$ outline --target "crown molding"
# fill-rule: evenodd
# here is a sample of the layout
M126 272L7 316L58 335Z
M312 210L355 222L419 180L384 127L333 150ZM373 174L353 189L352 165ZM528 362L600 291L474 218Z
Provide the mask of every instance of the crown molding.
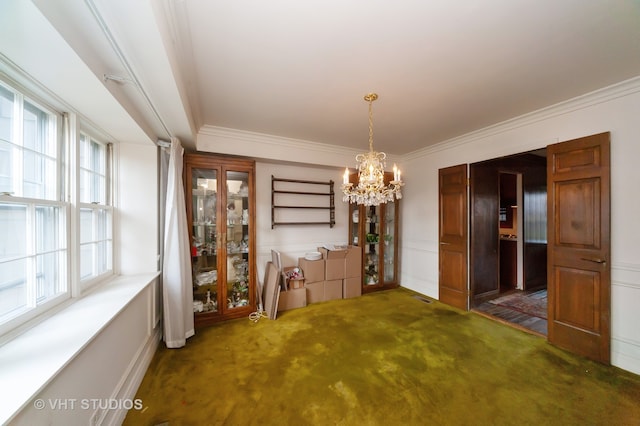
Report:
M361 151L336 145L320 143L307 140L297 139L278 136L242 130L208 125L203 125L199 131L198 148L202 138L210 137L216 140L233 140L272 146L282 148L305 149L317 152L348 154L356 154Z
M341 167L355 167L355 156L362 153L362 150L335 145L265 134L229 128L205 125L199 130L196 146L199 151L213 152L234 155L239 155L271 160L285 160L289 162ZM388 165L398 161L397 156L387 156Z
M510 119L458 137L452 138L406 154L401 157L403 161L412 160L442 151L472 143L480 139L489 137L552 118L583 109L599 104L640 92L640 75L632 78L544 108Z

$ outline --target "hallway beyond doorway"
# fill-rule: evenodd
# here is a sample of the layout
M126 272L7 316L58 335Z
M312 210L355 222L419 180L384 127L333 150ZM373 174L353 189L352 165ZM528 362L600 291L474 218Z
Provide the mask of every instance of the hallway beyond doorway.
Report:
M500 295L500 297L487 301L473 308L472 311L507 324L541 336L547 337L547 317L546 313L547 301L547 289L542 290L528 291L514 290Z

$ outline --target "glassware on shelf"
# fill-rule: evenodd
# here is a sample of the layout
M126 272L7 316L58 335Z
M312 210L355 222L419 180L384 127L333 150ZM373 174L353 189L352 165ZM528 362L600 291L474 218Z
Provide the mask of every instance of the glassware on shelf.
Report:
M196 278L196 282L198 286L202 286L215 284L217 281L217 270L211 270L213 271L201 272L197 273Z

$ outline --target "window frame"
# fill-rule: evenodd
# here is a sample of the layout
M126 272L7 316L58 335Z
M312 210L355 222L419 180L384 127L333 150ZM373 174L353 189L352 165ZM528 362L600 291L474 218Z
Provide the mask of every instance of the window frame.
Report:
M113 190L113 144L99 137L93 129L83 126L77 133L77 169L76 173L77 179L77 229L78 233L77 262L77 275L81 293L114 274L114 225ZM80 151L82 147L82 140L83 136L105 148L104 154L105 184L103 202L92 201L88 202L81 200L80 186L82 166L80 162ZM108 265L103 272L95 273L98 268L99 258L94 257L92 264L93 275L82 278L82 247L90 244L94 245L101 242L108 242L107 256L105 260ZM90 241L83 241L81 236L82 230L82 210L92 210L92 228L95 238L96 224L96 215L102 212L108 216L107 231L107 237L103 239L94 238Z
M13 314L9 311L3 315L4 319L0 326L0 336L22 326L67 300L71 298L72 288L70 279L70 203L64 200L65 191L64 186L67 178L65 172L65 150L63 114L47 103L36 97L19 85L0 74L0 85L14 95L13 130L12 140L7 142L20 148L18 158L11 159L13 163L20 163L12 172L12 191L0 194L0 204L25 207L26 252L18 258L25 258L27 273L25 277L26 305L15 309ZM48 115L50 121L48 125L47 134L55 140L55 165L56 181L52 197L45 194L40 198L24 196L24 150L31 151L37 155L47 155L24 146L24 110L27 104ZM60 281L55 285L59 291L42 302L37 301L37 281L38 257L43 255L63 252L64 256L60 271L56 278ZM56 244L56 249L39 251L37 245L37 210L42 207L54 207L58 210L59 232L65 236L62 244Z
M114 206L114 187L115 146L111 138L93 124L27 76L21 74L11 75L0 69L0 85L14 94L14 103L19 98L21 103L18 108L24 108L25 101L55 117L55 151L57 155L55 169L57 181L55 185L55 199L22 197L11 194L0 193L0 203L25 206L30 212L41 206L54 206L59 209L57 214L61 216L60 222L65 229L59 229L60 235L64 235L65 240L63 250L67 252L64 261L64 271L56 276L57 284L63 290L35 306L31 306L14 316L7 315L0 325L0 345L45 319L86 294L90 289L116 275L115 267L116 251L115 230L117 210ZM89 209L107 213L108 239L105 261L108 266L99 273L85 279L80 279L80 209ZM105 187L106 195L103 203L80 203L80 141L81 133L105 146ZM27 272L26 280L31 289L26 291L36 292L36 276L31 277L36 270L35 266ZM26 225L32 235L37 232L33 213L27 213L31 216ZM23 116L17 117L12 115L12 126L24 126ZM34 258L30 262L37 263L36 257L41 253L28 253ZM18 185L23 185L24 175ZM36 247L32 242L27 244ZM43 190L44 198L47 192Z

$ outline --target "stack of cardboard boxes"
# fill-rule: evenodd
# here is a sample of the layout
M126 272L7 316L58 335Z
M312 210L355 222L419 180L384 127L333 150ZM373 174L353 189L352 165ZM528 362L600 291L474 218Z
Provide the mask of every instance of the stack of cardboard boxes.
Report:
M360 251L359 247L348 246L340 249L328 249L324 247L319 247L318 252L322 253L323 258L319 260L308 260L304 258L299 258L298 262L305 279L304 286L307 291L307 302L312 303L343 298L361 296L361 272L362 268Z
M302 270L303 279L285 280L286 291L281 292L277 311L292 309L306 306L307 304L337 299L357 297L361 295L362 284L362 271L361 248L352 246L326 248L318 247L318 252L322 253L322 259L316 260L309 260L303 257L298 259L298 267ZM295 267L287 267L283 269L284 275Z

